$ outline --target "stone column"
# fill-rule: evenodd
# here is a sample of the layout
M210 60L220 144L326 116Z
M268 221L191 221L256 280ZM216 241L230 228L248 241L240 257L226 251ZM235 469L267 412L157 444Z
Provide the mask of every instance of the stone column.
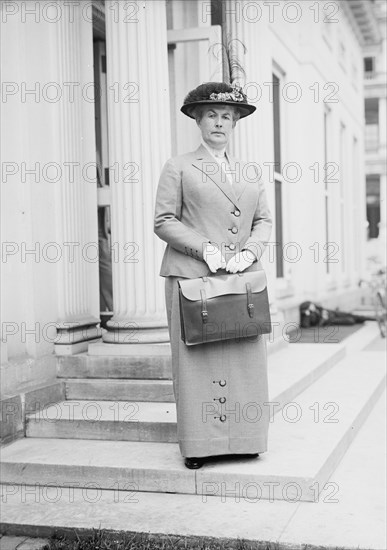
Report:
M62 17L55 25L57 60L57 81L62 92L61 99L54 104L55 127L58 132L58 154L62 170L62 178L56 185L57 225L56 229L57 241L64 252L58 265L58 310L57 339L55 349L57 354L83 351L87 349L87 342L101 336L99 312L98 261L97 223L97 195L95 175L95 145L93 83L93 57L92 24L91 20L82 16L80 2L73 2L73 21L68 17ZM75 344L72 349L68 344ZM61 344L67 344L65 349Z
M108 330L103 336L103 340L108 343L133 344L165 342L169 341L164 298L164 280L158 276L164 245L153 233L154 202L159 176L163 165L170 155L170 132L166 8L164 0L148 2L119 2L107 0L106 5L106 30L110 179L111 194L113 295L114 315L107 325Z

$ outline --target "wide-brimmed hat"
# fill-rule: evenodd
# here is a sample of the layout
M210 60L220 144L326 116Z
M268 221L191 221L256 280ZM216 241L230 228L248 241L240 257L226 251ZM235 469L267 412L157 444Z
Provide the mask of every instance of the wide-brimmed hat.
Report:
M194 108L200 105L212 104L225 105L229 105L237 108L240 113L240 118L243 118L253 113L256 109L256 107L248 103L246 95L242 92L242 88L236 84L228 84L224 82L208 82L200 85L196 88L188 93L181 108L183 113L191 118L195 118L194 112Z

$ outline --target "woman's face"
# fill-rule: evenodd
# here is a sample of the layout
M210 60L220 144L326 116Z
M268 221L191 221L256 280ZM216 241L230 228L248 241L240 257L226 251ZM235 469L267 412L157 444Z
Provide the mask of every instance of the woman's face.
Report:
M201 131L203 139L209 146L215 149L223 149L227 144L232 131L235 126L236 122L233 118L233 107L227 105L223 106L219 105L214 105L203 108L203 114L201 119L196 121Z

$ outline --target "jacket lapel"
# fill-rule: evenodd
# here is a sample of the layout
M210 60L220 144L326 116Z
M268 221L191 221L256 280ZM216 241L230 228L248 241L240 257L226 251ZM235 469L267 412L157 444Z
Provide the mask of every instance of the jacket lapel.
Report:
M239 200L246 187L247 183L243 176L242 164L233 157L226 152L228 159L229 163L232 177L233 177L233 189L237 200Z
M200 145L198 149L194 153L195 159L192 163L192 165L203 173L203 178L208 178L214 182L219 188L235 206L238 206L238 201L236 193L240 191L239 186L234 190L233 186L231 186L225 174L221 169L218 163L207 150L203 145ZM238 177L233 179L239 180L238 172L236 172L237 176ZM235 169L235 160L234 165L233 169ZM230 159L229 154L228 157Z

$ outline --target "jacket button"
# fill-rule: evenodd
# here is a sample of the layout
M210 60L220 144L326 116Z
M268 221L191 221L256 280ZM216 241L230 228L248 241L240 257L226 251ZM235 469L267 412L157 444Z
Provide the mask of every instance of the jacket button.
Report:
M239 217L240 215L240 211L238 210L236 210L233 212L236 217Z
M231 228L231 232L234 234L236 234L238 232L238 228L234 226L234 227Z
M229 245L229 249L231 250L235 250L236 246L233 242L232 244Z

